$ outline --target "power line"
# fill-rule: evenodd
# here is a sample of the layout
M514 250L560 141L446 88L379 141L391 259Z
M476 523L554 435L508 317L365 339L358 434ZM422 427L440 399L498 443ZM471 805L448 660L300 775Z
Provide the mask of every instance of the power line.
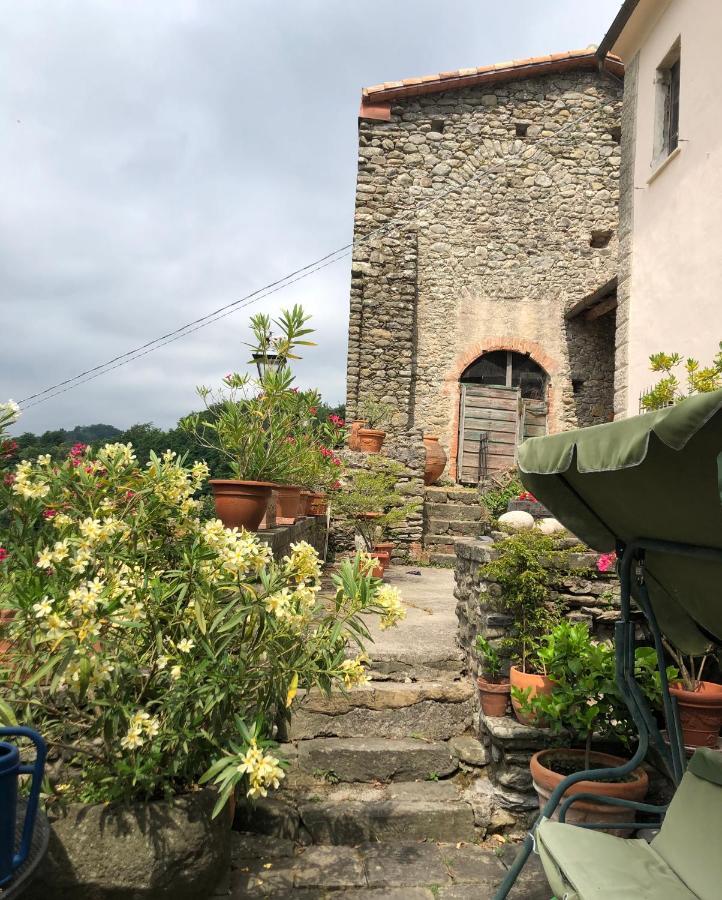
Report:
M18 402L27 409L56 397L109 372L133 362L166 345L187 336L300 280L350 255L354 249L387 232L396 230L405 224L410 216L416 216L425 209L474 182L503 170L508 160L506 158L475 172L465 180L453 183L427 200L404 211L400 215L370 231L361 237L252 292L176 329L147 342L135 348L31 395ZM558 139L559 135L593 115L599 110L593 108L566 123L551 135L540 138L533 153L525 161L530 162L537 156L541 145Z

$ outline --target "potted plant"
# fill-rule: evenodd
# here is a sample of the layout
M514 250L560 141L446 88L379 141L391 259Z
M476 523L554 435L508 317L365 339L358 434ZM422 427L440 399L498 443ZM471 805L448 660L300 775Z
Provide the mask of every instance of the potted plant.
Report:
M313 418L303 426L302 431L307 444L305 457L306 461L305 468L300 480L303 485L308 488L308 516L326 516L328 507L328 491L339 486L339 478L343 471L343 463L337 451L345 442L347 430L344 418L332 413L323 419L317 418L317 407L312 407Z
M483 636L477 635L475 649L480 663L482 673L477 678L482 710L486 716L501 717L506 715L510 691L510 685L508 677L502 677L503 661L497 650Z
M358 449L367 453L376 453L380 451L386 435L384 428L391 422L395 409L391 404L373 400L365 399L359 405L360 417L364 424L356 432L358 440Z
M712 649L702 656L696 665L694 656L685 657L680 651L665 641L665 646L679 668L680 680L670 685L670 694L676 699L685 746L693 748L700 747L710 747L714 749L718 747L720 729L722 725L722 685L712 682L702 680L702 674Z
M44 458L20 463L0 488L0 543L7 551L0 588L0 603L16 611L9 628L12 645L0 666L3 688L0 719L11 725L16 719L37 729L49 744L48 795L54 836L38 896L145 896L168 900L210 893L228 861L230 842L229 801L236 792L250 801L273 790L284 779L284 765L271 740L274 722L289 715L297 689L347 687L366 680L363 658L367 614L378 615L385 626L399 620L399 597L371 578L363 555L344 562L334 580L336 595L333 604L320 600L321 568L317 553L307 543L296 543L283 561L273 562L269 546L247 532L228 530L218 519L201 519L195 493L203 488L208 471L204 463L187 466L170 451L139 466L131 444L109 444L96 451L88 448L56 465Z
M592 739L620 741L626 747L635 732L630 715L619 694L616 682L614 649L610 644L594 642L585 623L572 624L563 620L542 640L537 652L552 680L551 693L531 696L524 700L523 707L544 721L547 726L571 745L546 749L535 753L529 764L541 809L557 785L567 775L588 769L623 765L625 758L593 750ZM564 794L589 793L637 801L643 800L648 788L648 776L641 766L621 782L582 780ZM580 800L567 813L567 822L603 821L618 822L628 821L633 812L628 809ZM652 648L637 648L635 660L637 682L652 703L660 698L659 680L656 671L656 657Z
M392 532L394 528L400 525L418 508L418 504L408 501L398 489L397 484L406 471L400 463L381 457L370 457L366 468L351 469L341 478L337 488L331 492L333 514L338 521L351 525L359 536L366 551L379 562L379 567L385 570L390 560L390 549L386 547L376 548L379 538Z
M270 335L270 323L266 315L252 316L251 326L256 339L253 360L258 367L258 378L231 372L223 380L223 388L216 393L203 385L197 389L206 407L206 411L185 417L179 425L203 447L217 451L229 464L233 479L211 479L218 515L227 526L257 529L264 515L272 489L280 484L278 517L280 521L293 519L298 513L301 489L294 484L303 469L305 440L298 445L299 424L309 418L315 395L296 391L288 361L299 358L293 353L297 346L308 346L312 343L303 338L313 330L305 327L309 317L296 305L291 311L284 310L275 324L281 333L276 337Z
M565 552L557 549L553 539L538 532L525 532L511 536L495 544L495 558L481 569L482 576L498 583L501 592L494 606L512 618L511 634L502 641L502 647L516 662L510 667L511 700L517 719L524 724L536 724L533 712L522 709L522 700L540 694L550 694L551 680L536 652L540 638L559 621L560 613L551 591L552 567L558 572L564 566Z

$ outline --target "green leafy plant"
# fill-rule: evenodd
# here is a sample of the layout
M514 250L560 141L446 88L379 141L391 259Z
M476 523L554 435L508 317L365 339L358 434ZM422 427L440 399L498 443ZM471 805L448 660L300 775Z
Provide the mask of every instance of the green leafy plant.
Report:
M712 645L709 646L706 653L696 657L692 655L686 656L663 637L663 642L666 649L675 662L679 669L678 674L684 689L693 692L697 690L702 681L702 675L706 664L709 658L712 654Z
M351 525L361 536L367 549L372 550L374 545L383 537L392 533L393 528L405 522L418 507L418 503L407 500L397 487L398 480L407 472L402 465L388 458L372 456L368 458L367 467L349 470L341 480L339 485L332 495L332 507L334 516L338 521Z
M268 546L249 533L226 529L218 519L200 520L195 495L208 473L204 463L187 466L170 451L141 468L130 445L109 444L96 451L78 444L60 465L45 456L15 465L0 483L1 524L0 605L13 614L0 635L11 644L0 660L4 702L0 715L38 728L61 765L63 795L86 802L148 799L186 791L203 777L219 785L219 805L239 783L252 799L274 788L283 776L283 766L271 751L272 724L288 714L299 688L348 688L365 680L363 643L368 639L367 614L380 616L382 627L393 625L403 614L399 593L371 576L372 561L361 554L343 563L334 577L335 597L322 598L319 556L307 543L294 544L285 560L273 561Z
M679 379L674 371L684 362L682 356L677 353L670 354L663 352L653 354L649 357L651 370L656 373L662 373L662 377L653 388L644 395L641 400L642 408L648 411L659 409L673 405L688 396L698 393L712 392L722 387L722 342L720 342L720 351L714 358L711 365L701 368L698 360L689 357L684 363L687 383L686 394L682 391Z
M396 408L390 404L370 399L363 399L358 407L358 415L359 419L365 422L368 428L382 430L391 423Z
M616 738L627 744L635 731L631 716L619 693L616 681L614 649L610 644L594 641L585 623L572 624L562 620L551 632L542 638L537 655L552 683L552 693L529 696L529 692L513 688L512 692L520 704L524 713L533 715L557 733L566 733L575 742L583 742L585 751L584 768L589 769L592 739L595 734L602 738ZM651 648L638 648L635 657L635 676L643 692L652 703L658 704L661 694L659 675L656 669L656 655ZM676 670L668 669L668 677L674 677Z
M476 651L479 658L482 663L482 670L494 681L500 677L503 667L503 661L501 656L497 650L492 646L488 640L481 635L477 635L475 646Z
M509 501L515 499L524 491L524 487L518 476L517 468L512 468L502 472L498 473L491 477L488 486L481 492L481 501L487 509L492 519L496 519L507 511Z
M495 545L495 558L480 568L481 577L499 584L500 596L492 602L493 607L513 618L511 634L502 641L502 646L519 664L523 672L543 668L543 662L535 655L540 639L560 620L559 604L553 598L551 588L553 577L558 577L565 569L569 551L558 549L552 537L532 531L509 536Z

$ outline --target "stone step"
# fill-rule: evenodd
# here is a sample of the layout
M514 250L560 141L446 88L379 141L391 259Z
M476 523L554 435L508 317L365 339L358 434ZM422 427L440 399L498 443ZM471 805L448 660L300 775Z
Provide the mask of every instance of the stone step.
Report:
M428 518L426 525L426 530L427 534L442 535L469 536L475 536L479 535L483 524L479 521L463 521L449 520L441 518Z
M472 722L474 689L470 678L459 680L426 681L407 683L377 681L352 689L345 694L325 694L317 690L300 696L294 709L288 736L293 740L302 740L320 737L352 738L370 735L391 738L420 737L426 740L444 740L465 732Z
M445 778L457 771L459 759L448 743L408 738L355 737L350 738L316 738L280 745L279 754L289 760L293 771L341 782L386 782L424 780L428 778Z
M482 520L483 516L483 511L480 506L469 506L446 503L424 503L424 510L425 517L431 519L435 518L456 521L473 521L478 522Z
M463 790L451 781L404 782L388 786L342 785L329 789L321 794L309 792L298 797L296 802L301 824L315 844L354 845L372 841L424 840L433 841L474 841L478 836L472 804L463 798Z
M440 487L432 486L425 489L425 501L431 503L448 503L479 506L480 502L480 494L477 488L467 488L456 486Z
M441 566L447 566L451 567L455 566L456 561L456 557L454 553L431 552L429 556L429 562L434 565Z

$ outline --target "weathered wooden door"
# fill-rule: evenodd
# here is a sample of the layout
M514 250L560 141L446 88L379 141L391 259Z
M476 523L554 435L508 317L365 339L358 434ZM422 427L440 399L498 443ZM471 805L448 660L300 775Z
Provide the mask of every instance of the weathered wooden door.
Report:
M517 445L526 438L546 433L546 421L547 405L545 400L522 399L520 388L462 383L461 389L457 467L458 482L477 485L482 478L515 465Z

